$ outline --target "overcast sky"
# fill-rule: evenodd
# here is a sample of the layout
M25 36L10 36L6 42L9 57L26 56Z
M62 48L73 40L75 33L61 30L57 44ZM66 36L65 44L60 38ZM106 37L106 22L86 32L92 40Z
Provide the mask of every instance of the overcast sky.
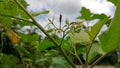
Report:
M60 14L62 14L64 19L68 18L70 21L74 21L78 20L75 18L77 17L81 14L79 13L82 6L83 6L91 10L92 13L99 13L99 14L103 13L109 16L113 16L114 14L115 8L113 4L109 2L108 2L105 0L26 0L30 6L28 6L28 10L31 11L38 11L49 10L50 12L50 13L45 15L41 15L36 18L38 21L42 23L42 25L43 25L47 24L44 22L48 22L47 20L48 18L52 18L54 16L57 21L58 19Z

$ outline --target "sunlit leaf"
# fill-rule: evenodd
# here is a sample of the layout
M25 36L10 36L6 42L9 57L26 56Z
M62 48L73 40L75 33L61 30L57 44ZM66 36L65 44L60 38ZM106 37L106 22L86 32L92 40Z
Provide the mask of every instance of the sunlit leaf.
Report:
M101 45L97 43L94 43L91 48L88 59L88 61L89 63L92 59L93 61L95 57L99 54L100 55L104 55L105 53L102 49Z
M106 18L98 22L94 25L90 28L92 29L87 33L90 35L90 39L93 41L96 37L97 35L100 31L100 30L104 24L108 21L108 18Z
M76 44L77 43L79 43L85 45L92 43L91 42L90 38L88 33L86 32L81 31L80 33L70 33L69 35L72 42Z
M107 18L108 17L104 14L93 14L91 18L91 20L98 19L102 20L103 19Z
M12 16L17 16L21 14L19 12L21 11L18 11L22 9L20 8L19 8L17 4L16 4L14 0L2 0L2 2L0 2L0 14ZM12 28L11 27L12 18L11 18L0 16L0 24L2 24L8 28ZM26 3L24 0L20 0L21 3L24 4L25 8L27 5L25 5Z
M110 23L109 29L100 35L99 38L102 46L103 52L104 50L107 54L108 53L112 51L120 46L120 18L119 20L120 16L120 12L119 14L120 10L120 1L117 6L115 14L111 24Z
M83 19L89 21L91 17L92 14L89 9L87 9L84 7L83 6L80 12L81 14L82 15L77 18L79 19Z
M42 51L46 50L48 48L56 46L49 40L47 39L44 40L42 40L39 45L39 50Z

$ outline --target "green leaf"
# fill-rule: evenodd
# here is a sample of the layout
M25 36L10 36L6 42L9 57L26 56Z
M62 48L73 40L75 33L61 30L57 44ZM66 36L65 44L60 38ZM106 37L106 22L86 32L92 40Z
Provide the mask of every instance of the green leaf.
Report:
M86 32L81 31L80 33L70 33L69 35L71 40L74 44L79 43L83 45L86 45L91 43L91 41L88 33Z
M0 14L11 15L11 16L15 16L18 12L17 13L18 8L17 4L12 0L5 0L2 2L0 2L0 10L1 10Z
M3 55L0 60L0 68L5 67L10 68L12 68L16 66L19 61L20 60L16 57L12 55L3 54ZM3 66L1 67L1 64L5 66Z
M81 47L77 50L77 54L79 55L83 54L81 55L86 54L86 48L85 47Z
M97 35L100 31L100 30L104 24L108 21L108 18L104 18L106 19L101 20L91 27L91 30L87 33L90 35L90 39L93 41L96 37Z
M46 39L45 39L41 41L39 45L39 49L40 51L44 51L46 49L50 47L54 47L55 46L50 40Z
M88 59L88 62L92 62L90 61L94 60L95 57L99 54L104 55L105 53L102 49L101 45L97 43L94 43L91 48L90 51Z
M38 41L39 39L39 35L35 34L19 34L19 35L24 42L31 42L32 44L32 41Z
M26 7L30 5L24 0L19 0L22 5L26 8L28 8Z
M91 18L91 20L98 19L102 20L103 19L107 18L108 17L104 14L93 14Z
M116 6L119 2L118 1L120 0L107 0L111 2Z
M53 57L52 59L52 63L49 68L69 68L69 66L63 58L64 57Z
M20 10L22 9L20 8L19 8L17 4L16 4L14 0L2 0L0 3L0 14L5 15L14 16L18 16L20 14L19 11ZM11 28L11 24L12 20L11 18L7 18L7 17L0 16L0 24L1 24L7 27L7 28ZM25 5L26 2L24 0L20 0L21 3ZM26 6L27 6L27 5L26 4Z
M102 49L101 45L98 43L93 43L88 56L89 56L88 59L88 63L89 63L94 60L95 57L99 54L104 55L105 53ZM83 55L84 60L86 60L86 48L84 47L82 47L78 49L77 52L78 55Z
M72 49L70 42L70 38L65 38L67 39L64 39L62 44L62 48L68 51L70 51L71 47Z
M28 22L22 21L20 22L19 23L21 27L26 26L33 26L33 24Z
M13 16L17 15L17 9L18 9L14 1L12 0L2 0L4 1L0 2L0 14L10 15ZM2 16L0 16L0 24L1 24L9 28L11 27L11 20L12 22L11 18L7 18Z
M81 14L82 15L77 18L79 19L83 19L87 21L92 20L90 19L92 14L89 9L87 9L84 7L83 6L80 12Z
M21 53L25 54L26 55L30 55L30 52L21 45L17 46L17 47Z
M107 53L108 53L114 50L120 46L120 18L119 20L120 16L120 2L119 2L117 7L116 10L114 17L111 24L110 25L109 29L100 35L99 37L102 47L103 51Z
M19 16L20 14L21 18L29 19L30 18L23 10L19 9L18 12L19 10Z
M34 16L37 16L41 14L48 14L49 12L47 9L46 11L39 12L35 12L31 14Z

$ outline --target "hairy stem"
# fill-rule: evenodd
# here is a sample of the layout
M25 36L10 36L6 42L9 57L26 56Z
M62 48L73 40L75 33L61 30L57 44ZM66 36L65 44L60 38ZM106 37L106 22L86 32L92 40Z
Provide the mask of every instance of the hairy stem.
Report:
M14 0L21 8L33 21L33 24L37 26L50 40L57 46L63 55L70 65L74 68L76 68L75 64L71 61L65 52L54 39L54 38L50 36L42 26L36 21L33 17L23 6L18 0Z

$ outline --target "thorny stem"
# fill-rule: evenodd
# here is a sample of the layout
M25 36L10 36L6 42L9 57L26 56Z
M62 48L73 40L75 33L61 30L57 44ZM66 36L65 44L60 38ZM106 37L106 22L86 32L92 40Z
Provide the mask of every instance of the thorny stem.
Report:
M14 0L19 6L20 7L21 7L24 12L33 20L33 24L35 25L40 29L41 29L42 32L55 44L59 49L63 55L70 65L74 68L76 68L75 64L71 61L65 52L54 39L54 38L49 35L45 30L33 17L23 6L18 0Z

